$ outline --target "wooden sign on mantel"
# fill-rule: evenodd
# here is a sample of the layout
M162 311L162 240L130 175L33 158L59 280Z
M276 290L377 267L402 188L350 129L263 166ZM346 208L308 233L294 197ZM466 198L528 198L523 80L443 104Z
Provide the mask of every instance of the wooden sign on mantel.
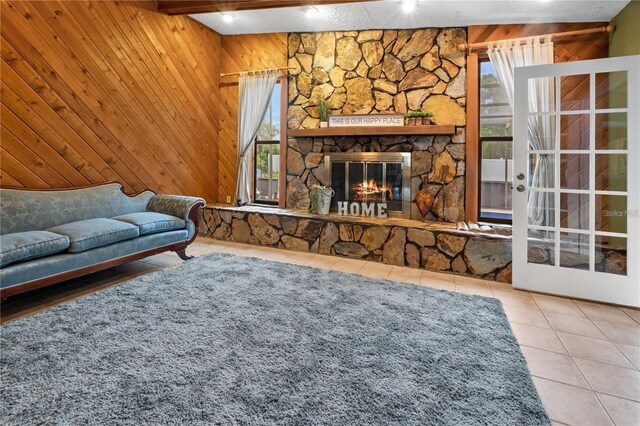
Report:
M404 126L404 114L372 114L370 115L329 115L329 127L368 127L395 126Z

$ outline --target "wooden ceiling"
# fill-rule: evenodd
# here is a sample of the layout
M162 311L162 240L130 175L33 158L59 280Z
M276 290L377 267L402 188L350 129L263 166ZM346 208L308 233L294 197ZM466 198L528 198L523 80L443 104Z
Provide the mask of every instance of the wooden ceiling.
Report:
M158 11L171 15L232 11L240 11L262 9L316 5L347 3L352 3L368 1L379 1L377 0L211 0L207 1L187 0L158 0Z

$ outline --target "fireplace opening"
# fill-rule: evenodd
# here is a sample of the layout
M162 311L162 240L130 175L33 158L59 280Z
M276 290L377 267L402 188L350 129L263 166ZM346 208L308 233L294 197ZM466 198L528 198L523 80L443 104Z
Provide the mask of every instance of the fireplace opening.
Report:
M336 195L332 198L331 211L337 211L337 202L362 202L375 204L386 203L388 214L393 217L410 217L410 165L411 157L410 153L332 153L325 156L325 174L331 178L329 183Z

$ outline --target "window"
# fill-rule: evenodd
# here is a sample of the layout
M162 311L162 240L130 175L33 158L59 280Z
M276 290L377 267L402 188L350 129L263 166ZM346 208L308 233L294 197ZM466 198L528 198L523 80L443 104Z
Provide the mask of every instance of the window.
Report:
M277 84L274 89L269 106L266 112L258 131L256 138L254 158L255 160L254 179L254 199L256 203L278 204L280 143L280 107L281 91L280 84Z
M479 220L502 222L510 222L512 218L512 205L511 194L513 163L513 141L512 132L513 114L505 93L498 79L492 64L489 60L482 60L480 64L479 98L480 102L479 109L480 187Z

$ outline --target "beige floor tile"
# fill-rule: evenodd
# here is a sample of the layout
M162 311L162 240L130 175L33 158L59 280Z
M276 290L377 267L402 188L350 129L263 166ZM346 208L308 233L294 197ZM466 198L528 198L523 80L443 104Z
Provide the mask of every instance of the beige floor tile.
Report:
M551 326L556 330L595 338L608 339L596 326L589 318L581 318L571 315L567 315L549 312L545 315Z
M317 255L313 256L307 264L307 266L314 267L322 269L332 269L333 265L337 263L339 259L335 257L329 256Z
M640 347L636 346L623 344L619 343L615 343L616 347L621 351L634 366L636 369L640 370Z
M469 284L489 287L490 289L490 285L488 281L483 279L480 279L472 277L460 275L453 275L455 284Z
M544 350L523 346L522 345L521 349L526 359L531 375L587 389L591 389L573 360L570 356Z
M531 309L539 309L537 305L534 300L528 292L519 290L505 290L499 287L491 286L494 297L502 301L503 305L508 306L506 305L517 307Z
M422 274L423 279L431 279L436 281L440 281L454 283L455 281L455 276L454 274L450 274L440 273L432 271L424 270Z
M609 395L598 393L596 393L604 407L617 426L636 426L640 424L640 403L626 399L616 397Z
M561 332L557 332L558 336L571 356L615 365L629 368L633 368L632 364L626 358L615 346L612 342L605 340Z
M576 304L591 320L595 321L624 324L629 325L638 325L633 319L618 307L603 305L590 302L579 301L575 301Z
M575 305L571 299L555 297L550 297L545 295L541 295L533 292L531 295L540 309L545 313L552 313L575 316L581 318L587 318L585 314Z
M551 327L543 314L534 304L534 308L523 308L518 306L508 305L503 303L503 307L510 322L512 322L544 328L551 328Z
M633 400L640 401L640 373L635 369L620 367L594 361L577 358L574 358L581 371L591 386L595 391Z
M605 322L595 321L596 326L611 340L617 343L629 344L636 346L640 346L640 325L633 325L617 324Z
M343 258L338 258L338 261L332 266L331 270L342 272L355 274L358 273L367 262L359 260Z
M393 266L374 262L366 262L364 266L358 271L358 274L364 276L371 278L380 279L387 279L393 268Z
M416 284L420 284L422 275L422 270L418 269L407 268L401 267L394 267L388 277L389 280L407 283Z
M455 291L461 293L474 295L478 295L488 297L493 297L493 293L489 285L485 282L480 280L471 282L465 281L459 283L456 277L455 287Z
M438 274L435 276L428 271L423 271L423 273L420 281L420 285L442 290L454 292L455 290L455 285L452 279L442 279L438 276L444 275L446 278L446 274Z
M612 425L611 420L596 396L595 393L589 390L541 378L534 377L533 380L544 405L551 419L555 421L569 425Z
M515 323L511 323L512 329L520 345L528 346L540 349L566 354L567 353L563 345L553 330L536 327Z
M640 324L640 309L626 308L622 307L621 310L631 317L636 323Z

